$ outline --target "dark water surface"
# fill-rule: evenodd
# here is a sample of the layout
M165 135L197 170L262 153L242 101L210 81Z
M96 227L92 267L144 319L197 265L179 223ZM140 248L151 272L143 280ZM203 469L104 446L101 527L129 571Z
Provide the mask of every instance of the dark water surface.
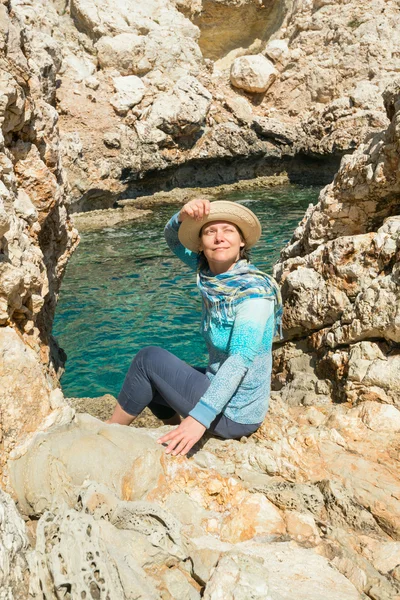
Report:
M191 364L200 365L207 362L205 345L199 333L201 304L196 286L196 276L171 253L164 240L163 231L166 222L181 207L170 205L155 208L152 216L122 227L105 229L98 232L83 233L80 245L70 260L61 290L53 331L60 345L67 353L66 371L61 382L65 395L71 397L93 397L108 393L117 395L132 358L142 346L159 344ZM270 273L282 247L290 238L295 227L302 217L308 204L316 202L319 190L313 187L285 186L250 192L232 192L219 198L242 202L256 213L263 227L262 239L252 253L252 262L259 268Z

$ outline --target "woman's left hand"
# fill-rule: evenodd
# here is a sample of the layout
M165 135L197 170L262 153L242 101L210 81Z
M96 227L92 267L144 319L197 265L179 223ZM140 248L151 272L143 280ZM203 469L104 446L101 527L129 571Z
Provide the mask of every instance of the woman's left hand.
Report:
M190 416L187 416L177 428L157 440L158 443L170 442L165 451L166 453L170 453L175 456L178 455L186 455L193 446L202 436L206 430L206 427Z

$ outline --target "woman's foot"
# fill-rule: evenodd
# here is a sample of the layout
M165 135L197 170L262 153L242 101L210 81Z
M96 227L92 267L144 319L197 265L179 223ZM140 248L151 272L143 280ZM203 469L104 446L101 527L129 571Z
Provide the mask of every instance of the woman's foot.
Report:
M131 415L124 411L118 403L117 403L111 418L105 421L106 424L113 424L130 425L136 418L136 416Z

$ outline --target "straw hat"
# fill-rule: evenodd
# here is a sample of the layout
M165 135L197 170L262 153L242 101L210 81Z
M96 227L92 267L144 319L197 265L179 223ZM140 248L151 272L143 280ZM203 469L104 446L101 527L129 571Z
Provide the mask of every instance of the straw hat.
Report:
M229 201L215 201L210 203L210 213L198 221L192 218L186 218L181 224L178 233L179 241L187 248L195 252L199 252L199 244L200 240L199 235L201 229L205 224L215 221L227 221L238 226L243 234L246 244L246 248L252 247L259 239L261 235L261 226L259 221L255 214L248 208L240 204Z

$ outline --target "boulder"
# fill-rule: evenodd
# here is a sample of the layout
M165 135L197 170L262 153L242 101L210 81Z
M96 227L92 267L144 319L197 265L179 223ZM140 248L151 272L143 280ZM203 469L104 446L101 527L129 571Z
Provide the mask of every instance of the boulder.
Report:
M178 138L184 136L191 136L196 133L204 126L207 113L211 103L212 96L202 84L194 77L188 76L178 80L171 93L160 94L155 101L146 120L152 125L160 129L166 133Z
M131 76L117 77L113 78L114 87L116 92L111 98L110 102L117 114L122 115L126 114L128 110L140 102L145 94L146 89L140 78L134 75L129 75Z
M268 42L264 50L263 54L269 59L275 63L279 63L284 61L288 57L289 53L289 49L287 41L283 39L275 39L277 40L272 40Z
M153 67L145 57L146 45L146 38L132 33L122 33L113 37L103 36L96 45L99 64L102 69L114 69L120 72L122 76L131 75L141 75L149 71Z
M233 86L251 93L264 93L270 87L277 77L278 73L271 61L261 55L250 55L240 57L234 60L231 67L230 74L230 80Z

